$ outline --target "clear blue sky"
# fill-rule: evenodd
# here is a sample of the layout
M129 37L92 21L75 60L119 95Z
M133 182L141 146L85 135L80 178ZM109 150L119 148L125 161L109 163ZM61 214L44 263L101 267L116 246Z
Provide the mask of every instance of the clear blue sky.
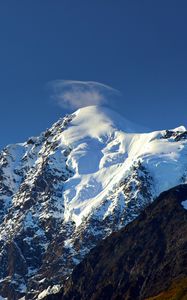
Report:
M24 141L28 136L36 135L49 126L66 112L57 106L50 100L49 93L45 87L47 82L58 79L89 80L105 83L121 91L123 95L120 105L120 110L128 119L155 129L160 128L171 128L182 124L187 125L187 1L174 0L52 0L1 0L0 5L0 142L0 147L10 143Z

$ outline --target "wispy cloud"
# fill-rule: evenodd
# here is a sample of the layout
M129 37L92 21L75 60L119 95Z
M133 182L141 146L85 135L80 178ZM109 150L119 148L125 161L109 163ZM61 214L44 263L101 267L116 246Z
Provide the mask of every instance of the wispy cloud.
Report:
M71 108L76 109L82 107L93 105L110 105L110 102L114 101L114 97L115 98L120 96L120 92L117 90L107 85L98 82L90 81L85 81L63 80L56 80L49 83L48 85L50 88L52 93L51 94L52 99L60 106L64 108Z

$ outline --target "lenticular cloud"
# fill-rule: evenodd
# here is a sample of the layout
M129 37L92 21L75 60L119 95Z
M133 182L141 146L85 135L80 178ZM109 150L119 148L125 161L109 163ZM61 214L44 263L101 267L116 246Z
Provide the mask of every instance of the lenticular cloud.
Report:
M120 95L120 92L107 85L100 83L92 81L84 81L62 80L57 80L49 83L49 86L52 90L52 98L56 101L58 105L64 108L71 108L75 109L87 106L96 105L110 105L110 102Z

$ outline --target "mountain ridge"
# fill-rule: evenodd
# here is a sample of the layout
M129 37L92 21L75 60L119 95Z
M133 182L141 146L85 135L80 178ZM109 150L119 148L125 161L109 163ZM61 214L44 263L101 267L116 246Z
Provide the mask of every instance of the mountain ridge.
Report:
M112 234L90 251L90 252L74 270L70 278L65 284L62 292L50 296L46 296L45 300L97 300L101 299L112 300L132 300L157 299L157 294L159 299L186 299L187 295L187 290L185 286L187 278L187 209L182 205L182 201L187 200L187 185L181 185L164 192L151 204L133 221L124 228L119 231ZM169 293L170 297L166 298Z

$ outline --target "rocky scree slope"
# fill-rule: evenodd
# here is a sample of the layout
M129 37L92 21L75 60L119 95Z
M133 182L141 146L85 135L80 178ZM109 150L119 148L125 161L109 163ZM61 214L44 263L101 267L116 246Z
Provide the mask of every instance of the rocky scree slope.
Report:
M138 126L128 121L115 112L107 108L93 106L80 109L74 113L61 119L38 137L29 138L27 142L8 146L0 152L0 295L9 299L19 299L25 295L26 299L41 298L47 293L58 291L60 285L71 273L73 269L96 244L111 233L120 229L131 221L161 192L186 181L187 169L187 132L183 126L175 129L152 132L146 132Z
M45 300L118 300L165 299L172 300L177 299L183 300L187 299L187 199L187 185L181 185L163 193L132 222L118 232L112 234L93 249L90 252L86 257L74 270L70 278L64 286L64 290L57 294L46 297Z

